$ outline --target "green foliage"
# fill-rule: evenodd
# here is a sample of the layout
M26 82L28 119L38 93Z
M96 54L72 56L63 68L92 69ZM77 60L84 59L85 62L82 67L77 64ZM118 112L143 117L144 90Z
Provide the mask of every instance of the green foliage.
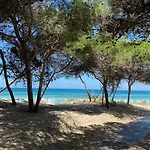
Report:
M106 5L110 10L110 15L103 15L103 17L99 17L97 18L99 21L99 25L103 31L108 33L108 32L114 35L114 36L117 35L121 36L130 33L132 33L139 37L147 38L149 35L149 30L150 26L149 22L150 12L150 1L148 0L131 0L133 1L125 0L103 0L104 4L108 4Z
M111 56L111 52L113 54L115 52L117 52L117 49L115 49L115 42L117 42L113 39L112 38L111 36L107 35L100 35L102 36L97 35L94 39L94 44L93 45L94 47L92 48L94 48L96 52L106 54L110 54Z
M38 19L35 21L39 23L37 24L38 23L34 24L38 27L36 28L41 27L42 27L42 31L45 31L45 35L47 33L62 33L63 27L60 23L59 20L59 13L56 9L49 6L44 7L40 6L39 7L35 9L36 17L35 19Z
M70 54L70 55L79 57L80 56L83 58L85 58L89 56L92 51L92 41L90 37L86 35L82 35L81 38L80 36L78 41L76 41L67 43L65 51L66 51L66 53Z
M144 41L146 42L142 42L138 47L138 52L140 61L144 64L149 66L150 68L150 41Z
M50 5L51 6L42 7L44 6L39 6L36 10L38 21L41 25L42 27L42 31L44 28L45 33L43 34L51 33L53 34L54 33L58 35L64 43L78 40L78 36L79 37L83 34L90 32L94 18L95 15L94 10L94 9L89 1L73 0L71 1L64 1L59 4L58 4L57 8ZM42 19L42 23L41 21Z
M121 64L126 64L127 62L130 63L134 62L144 64L148 64L149 62L150 52L149 48L150 44L150 42L146 41L128 41L124 38L120 40L119 40L116 45L117 49L119 49L119 52L116 56L116 61Z
M112 13L112 9L109 7L108 2L109 1L103 0L105 1L96 0L95 1L94 6L95 4L94 8L95 6L95 13L97 17L100 16L107 17L111 17L113 12Z
M88 3L81 0L73 0L72 3L72 8L66 13L67 17L67 23L66 23L68 27L69 30L72 31L76 31L83 30L87 31L91 24L93 15L94 14L93 10Z

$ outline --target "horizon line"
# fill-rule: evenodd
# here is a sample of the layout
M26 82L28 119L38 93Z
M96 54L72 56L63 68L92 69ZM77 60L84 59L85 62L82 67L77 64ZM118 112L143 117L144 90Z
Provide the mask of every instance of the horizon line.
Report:
M51 89L54 90L52 89L57 90L86 90L83 88L46 88L49 89ZM137 89L135 90L130 90L133 91L145 91L150 92L150 90L142 90L138 89L140 90ZM17 90L17 88L20 89L18 88L23 89L28 89L25 87L12 87L12 89L16 88ZM129 91L126 89L119 89L116 91ZM91 88L93 89L87 89L90 90L101 90L99 89L95 89ZM33 87L33 89L39 89L34 87ZM4 87L0 87L2 90L3 88ZM109 89L108 90L109 92Z

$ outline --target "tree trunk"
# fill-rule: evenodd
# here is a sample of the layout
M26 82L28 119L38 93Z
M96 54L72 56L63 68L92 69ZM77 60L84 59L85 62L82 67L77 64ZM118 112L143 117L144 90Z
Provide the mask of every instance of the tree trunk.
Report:
M99 92L93 101L93 102L97 102L96 101L102 91L102 87Z
M109 102L108 97L108 93L106 84L104 84L103 87L105 99L105 102L106 108L109 108Z
M115 101L114 100L116 93L116 91L114 91L113 95L111 101L112 99L113 104Z
M103 86L102 97L102 107L104 104L104 88Z
M80 74L79 77L81 81L84 85L85 88L90 102L92 102L92 99L87 87L85 82L83 80Z
M111 101L112 101L114 105L116 105L116 101L115 103L114 98L116 94L116 90L115 90L112 97Z
M18 77L16 78L12 81L9 83L9 87L10 86L16 81L17 81ZM1 93L7 89L7 86L5 87L4 88L0 90L0 94Z
M131 84L128 84L128 96L127 101L127 105L129 105L130 101L131 88Z
M120 81L115 88L113 92L113 94L112 99L111 99L114 105L116 105L116 102L114 100L118 87L120 83Z
M44 63L43 61L41 74L40 78L38 91L37 96L36 104L35 105L34 112L38 112L39 109L39 105L42 97L42 88L44 76L45 68L45 62Z
M41 100L41 96L40 98L42 92L42 88L41 86L38 90L38 94L36 102L34 109L34 112L38 112L39 110L39 105Z
M34 110L33 96L32 81L32 75L30 65L31 62L29 61L31 60L25 59L25 69L27 81L27 88L28 100L29 112L33 112Z
M2 51L1 49L0 52L3 65L4 75L6 85L10 95L12 101L12 105L16 105L16 101L15 100L14 95L10 87L7 74L7 70L6 63L3 52Z
M34 108L34 112L38 112L39 110L39 105L41 100L42 86L43 85L39 85L37 96L37 98L36 103Z

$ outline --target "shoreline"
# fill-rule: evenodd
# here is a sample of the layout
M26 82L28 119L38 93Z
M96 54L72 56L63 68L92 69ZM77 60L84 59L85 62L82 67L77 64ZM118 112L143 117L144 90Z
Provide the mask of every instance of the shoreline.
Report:
M50 103L57 104L58 104L66 100L79 99L87 99L88 97L86 92L85 89L53 89L49 88L46 92L43 98L46 101ZM148 91L131 91L131 103L141 103L141 101L145 101L145 102L150 104L150 92ZM21 99L23 98L26 102L27 100L26 88L13 88L13 92L16 99ZM116 94L115 99L117 101L122 101L126 102L127 96L127 91L125 90L118 90ZM0 99L10 99L9 94L7 91L2 92L4 93L0 93ZM99 92L99 90L91 89L93 90L89 90L90 93L92 97L96 97ZM33 93L34 99L36 99L37 89L33 89ZM101 96L100 94L99 96ZM110 98L111 100L111 97Z
M40 105L43 105L47 106L51 105L55 106L60 105L97 105L102 106L102 102L101 101L89 102L90 101L86 98L79 98L81 99L76 98L76 99L65 100L59 103L55 103L49 102L45 99L43 99L41 100ZM129 106L130 106L142 108L147 109L145 110L150 110L150 104L147 103L143 100L140 101L136 103L130 103ZM22 104L26 104L28 103L27 100L26 100L22 98L21 99L17 99L16 103L17 101L18 105L19 103ZM115 101L116 103L116 105L123 105L128 106L126 103L126 101L119 100L121 101ZM6 102L11 103L11 100L1 99L0 97L0 102ZM112 105L113 107L113 105L110 101L110 105Z

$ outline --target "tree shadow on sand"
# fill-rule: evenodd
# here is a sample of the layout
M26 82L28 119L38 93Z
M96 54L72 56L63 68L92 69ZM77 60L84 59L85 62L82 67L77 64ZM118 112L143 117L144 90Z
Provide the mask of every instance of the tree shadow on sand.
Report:
M113 122L109 123L108 121L104 126L100 125L93 125L85 127L77 127L82 132L74 132L74 127L70 126L65 122L57 115L57 111L76 111L81 112L86 114L87 113L80 109L74 108L78 110L72 110L68 106L64 108L56 106L45 106L41 107L41 111L37 114L33 114L26 112L26 105L20 104L17 106L12 106L6 102L6 107L0 109L0 149L21 150L30 150L28 149L37 150L85 150L95 150L108 148L117 150L121 149L125 149L130 148L131 144L126 142L122 137L118 136L118 132L122 130L124 125L120 123ZM105 111L99 111L92 108L93 114L102 113ZM111 109L110 114L116 114ZM128 111L126 115L130 115ZM92 115L91 111L89 114ZM123 114L124 115L125 111Z
M115 106L113 105L109 108L105 108L104 106L96 104L79 104L73 105L75 104L70 104L68 105L58 105L50 106L49 108L50 110L61 111L72 111L81 113L91 115L98 115L103 113L107 113L116 116L114 117L122 118L127 116L131 117L135 117L137 116L141 117L147 115L149 115L150 113L150 111L148 110L133 106L124 104L118 104Z
M60 122L60 118L58 117L53 113L48 112L44 110L37 114L32 114L28 112L26 112L26 108L27 109L25 105L20 104L16 106L12 106L8 104L7 103L7 107L3 108L0 108L0 123L1 121L0 128L0 149L6 149L4 148L11 149L15 149L13 150L22 149L28 150L31 149L45 149L45 147L51 147L51 144L54 143L60 139L64 139L65 134L62 133L64 132L59 130L61 125Z

